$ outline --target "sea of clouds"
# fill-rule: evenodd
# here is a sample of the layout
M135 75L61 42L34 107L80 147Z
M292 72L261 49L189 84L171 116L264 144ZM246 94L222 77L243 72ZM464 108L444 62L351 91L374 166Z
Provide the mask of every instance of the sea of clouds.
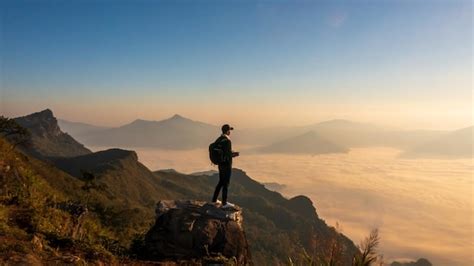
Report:
M288 197L301 194L309 196L312 200L320 217L330 225L336 226L358 244L373 228L378 228L381 236L380 250L386 261L409 259L426 258L436 265L473 265L472 253L474 249L473 234L473 176L474 164L471 159L454 160L402 159L397 156L400 151L389 148L354 148L348 154L303 155L261 154L242 152L240 157L235 160L234 167L242 169L251 177L261 182L275 182L286 185L281 193ZM152 170L172 168L180 172L187 173L217 169L209 163L206 149L180 151L149 149L135 149L139 156L139 160Z

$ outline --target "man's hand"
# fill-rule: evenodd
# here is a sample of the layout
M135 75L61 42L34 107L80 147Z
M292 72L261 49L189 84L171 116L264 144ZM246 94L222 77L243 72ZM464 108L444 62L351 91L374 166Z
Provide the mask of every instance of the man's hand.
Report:
M236 157L239 156L239 152L232 152L232 157Z

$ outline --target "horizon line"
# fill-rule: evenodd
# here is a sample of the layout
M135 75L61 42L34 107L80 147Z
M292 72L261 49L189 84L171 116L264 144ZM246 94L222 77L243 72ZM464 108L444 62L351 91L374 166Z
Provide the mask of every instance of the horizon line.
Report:
M341 118L331 118L333 119L322 120L314 122L301 125L283 125L275 126L253 127L243 127L241 130L264 129L281 128L302 127L315 125L327 122L332 122L339 121L376 126L381 127L381 129L403 130L406 131L426 130L433 131L454 131L463 129L468 128L474 126L474 124L464 126L453 129L426 129L420 128L404 129L396 126L390 125L385 125L374 122L362 122L357 120L353 120ZM50 108L45 108L45 109L38 111L10 118L16 118L30 115L47 111L49 110L58 121L60 120L65 122L74 123L78 123L90 126L106 128L118 128L127 125L131 124L137 121L154 122L158 123L175 118L180 118L192 121L193 122L206 124L211 126L220 127L214 123L206 122L185 116L178 113L162 118L156 119L146 119L138 118L134 119L129 122L119 124L111 126L100 125L93 123L75 120L70 120L56 115L54 111Z

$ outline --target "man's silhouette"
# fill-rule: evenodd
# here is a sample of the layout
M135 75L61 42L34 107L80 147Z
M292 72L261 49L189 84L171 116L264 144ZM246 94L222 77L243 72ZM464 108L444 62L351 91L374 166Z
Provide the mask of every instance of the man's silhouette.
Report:
M219 174L219 181L215 189L213 197L211 202L216 202L220 191L222 188L222 208L227 208L235 206L227 201L228 188L230 180L232 168L232 163L233 157L239 156L239 152L233 152L230 137L230 132L234 128L226 124L221 127L222 134L216 141L216 143L219 143L223 151L223 162L218 164Z

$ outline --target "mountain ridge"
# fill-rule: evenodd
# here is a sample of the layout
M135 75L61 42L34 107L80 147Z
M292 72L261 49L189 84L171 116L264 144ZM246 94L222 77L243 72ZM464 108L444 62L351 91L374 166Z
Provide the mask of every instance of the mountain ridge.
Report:
M59 156L65 156L67 157L88 154L92 152L82 144L76 141L73 137L66 133L62 132L58 124L58 122L53 113L50 109L45 109L45 110L20 117L14 119L17 123L30 131L31 135L31 147L24 147L24 151L32 153L43 158Z
M426 130L402 130L389 128L370 123L365 123L344 119L332 119L303 126L260 128L255 129L249 128L244 129L236 128L233 138L236 142L246 145L267 146L305 133L309 131L315 131L327 140L344 147L351 148L384 146L393 147L404 150L409 150L425 142L436 139L448 131ZM178 114L160 120L154 120L136 119L129 123L115 127L89 131L90 127L70 129L70 134L87 145L105 147L150 147L177 150L183 150L201 148L206 148L220 133L220 127L185 117ZM161 140L156 136L161 136Z
M127 124L121 126L87 134L81 136L81 140L90 145L99 146L134 147L150 147L170 149L189 149L202 147L211 142L214 134L219 130L216 126L192 120L179 115L175 115L163 120L157 121L137 119Z
M446 133L430 141L427 141L408 150L401 154L400 157L405 158L444 158L448 159L467 158L472 158L473 156L474 126L470 126L464 128Z

